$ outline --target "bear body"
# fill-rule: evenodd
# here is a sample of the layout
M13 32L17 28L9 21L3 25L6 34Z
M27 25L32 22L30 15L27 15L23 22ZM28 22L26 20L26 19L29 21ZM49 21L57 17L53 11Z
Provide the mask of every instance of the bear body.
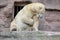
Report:
M30 4L29 4L25 6L24 7L24 8L20 10L17 14L15 18L11 23L10 27L10 31L13 31L11 30L16 29L18 31L23 31L28 30L26 31L34 29L36 31L38 31L39 18L40 15L38 14L44 14L45 10L45 6L43 4L39 3L32 3Z

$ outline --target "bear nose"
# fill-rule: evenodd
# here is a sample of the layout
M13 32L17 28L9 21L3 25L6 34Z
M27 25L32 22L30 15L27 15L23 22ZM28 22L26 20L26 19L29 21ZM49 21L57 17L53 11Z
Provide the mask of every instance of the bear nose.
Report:
M40 19L43 18L44 14L43 16L43 13L40 13L39 15Z

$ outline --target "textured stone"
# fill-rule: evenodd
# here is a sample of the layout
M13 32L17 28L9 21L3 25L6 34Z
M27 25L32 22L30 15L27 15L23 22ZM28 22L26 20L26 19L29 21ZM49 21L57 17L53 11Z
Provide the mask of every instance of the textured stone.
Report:
M60 40L60 32L52 32L40 31L32 31L28 32L30 31L24 32L25 31L21 32L0 32L0 40Z
M39 28L40 30L51 31L60 31L60 11L53 11L53 9L57 9L60 10L60 0L29 0L29 1L36 2L40 2L45 4L47 9L52 9L52 11L47 11L46 14L46 23L44 24L45 25ZM16 2L22 1L26 1L28 0L0 0L0 7L3 7L1 8L0 9L0 31L7 31L8 30L10 26L10 22L12 21L13 17L14 9L13 11L14 5L14 1L18 1Z
M0 0L0 8L6 7L8 3L8 0Z

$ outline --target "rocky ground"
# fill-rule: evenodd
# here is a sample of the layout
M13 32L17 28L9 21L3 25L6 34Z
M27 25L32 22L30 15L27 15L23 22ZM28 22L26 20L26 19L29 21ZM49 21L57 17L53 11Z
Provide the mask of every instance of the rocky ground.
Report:
M26 31L28 32L22 31L24 32L0 32L0 40L60 40L60 32L53 32L41 31L30 31L32 32Z

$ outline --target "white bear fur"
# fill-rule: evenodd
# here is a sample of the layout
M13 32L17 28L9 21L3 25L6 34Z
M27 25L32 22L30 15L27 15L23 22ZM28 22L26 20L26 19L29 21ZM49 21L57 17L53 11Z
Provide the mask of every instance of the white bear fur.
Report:
M29 4L25 6L24 7L23 9L18 12L15 18L11 23L10 27L10 31L12 31L13 28L14 30L14 28L18 30L16 31L22 31L34 29L36 31L38 31L39 20L39 16L41 16L38 14L44 14L45 12L45 6L41 3L33 3Z

